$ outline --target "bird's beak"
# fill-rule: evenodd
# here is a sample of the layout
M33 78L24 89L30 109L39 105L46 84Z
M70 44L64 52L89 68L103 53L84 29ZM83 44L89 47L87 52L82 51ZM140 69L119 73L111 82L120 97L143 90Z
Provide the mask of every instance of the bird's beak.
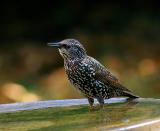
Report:
M59 42L55 43L47 43L47 45L52 47L59 48L61 47L61 43Z

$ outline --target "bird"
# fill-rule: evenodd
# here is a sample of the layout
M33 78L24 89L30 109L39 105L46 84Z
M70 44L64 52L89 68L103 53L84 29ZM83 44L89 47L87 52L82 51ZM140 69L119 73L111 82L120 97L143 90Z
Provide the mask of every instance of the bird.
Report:
M119 82L119 80L104 66L98 61L92 57L88 55L87 54L85 49L81 43L78 40L74 39L65 39L61 41L54 43L48 43L48 46L58 48L60 55L63 57L64 61L64 66L66 74L70 83L80 91L88 100L90 109L94 109L94 99L97 99L101 108L103 108L105 103L104 102L105 99L107 99L115 97L123 97L121 96L127 97L133 99L138 98L140 97L136 95L132 93L132 92Z

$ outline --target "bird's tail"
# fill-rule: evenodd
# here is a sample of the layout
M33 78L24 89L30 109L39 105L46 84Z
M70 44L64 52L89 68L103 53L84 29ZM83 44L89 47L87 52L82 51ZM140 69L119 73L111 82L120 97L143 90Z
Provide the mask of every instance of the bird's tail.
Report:
M132 99L137 98L138 98L140 97L136 95L131 92L127 91L123 91L125 97L126 96L130 98L134 98Z

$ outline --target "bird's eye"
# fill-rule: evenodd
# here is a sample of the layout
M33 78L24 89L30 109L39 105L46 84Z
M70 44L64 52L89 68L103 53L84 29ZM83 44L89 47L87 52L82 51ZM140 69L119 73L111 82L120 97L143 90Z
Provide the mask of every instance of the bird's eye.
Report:
M66 44L62 44L62 47L65 48L68 46Z
M70 48L70 45L64 44L63 43L62 47L68 49Z

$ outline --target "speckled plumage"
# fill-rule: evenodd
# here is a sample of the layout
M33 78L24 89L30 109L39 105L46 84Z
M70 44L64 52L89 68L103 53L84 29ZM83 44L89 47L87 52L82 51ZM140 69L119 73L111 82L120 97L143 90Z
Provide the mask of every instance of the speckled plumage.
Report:
M87 55L85 50L84 48L77 40L73 39L67 39L58 43L48 44L51 46L58 47L60 53L64 59L64 65L66 73L70 82L78 89L83 93L83 95L87 97L90 105L92 107L95 97L99 102L102 107L104 103L104 99L108 99L112 97L125 96L132 98L136 98L139 97L135 95L129 90L119 83L118 79L114 76L102 65L96 60L93 58Z

